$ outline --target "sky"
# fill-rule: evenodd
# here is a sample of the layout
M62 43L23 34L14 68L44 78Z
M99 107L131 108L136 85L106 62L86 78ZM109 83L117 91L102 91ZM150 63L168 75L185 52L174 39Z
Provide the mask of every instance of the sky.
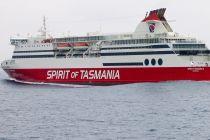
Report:
M209 0L204 0L200 1L196 0L0 0L0 51L0 61L11 58L14 47L10 45L10 37L18 35L23 36L36 36L42 24L43 15L47 17L47 29L49 34L53 36L78 35L85 35L89 32L97 32L99 31L106 34L109 33L124 33L133 32L138 24L144 18L147 11L160 8L167 8L166 17L170 22L169 23L175 32L186 35L189 35L205 42L210 46L210 15L209 17L210 10L209 6L210 2Z

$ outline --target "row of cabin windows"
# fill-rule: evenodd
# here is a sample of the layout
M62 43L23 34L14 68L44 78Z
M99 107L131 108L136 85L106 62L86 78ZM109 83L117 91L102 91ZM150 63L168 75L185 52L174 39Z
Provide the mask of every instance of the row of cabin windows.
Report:
M187 41L186 39L165 39L166 44L167 43L176 42L182 43L191 41L189 42L195 42L197 40L191 40Z
M194 49L192 48L206 48L205 44L173 44L173 48L178 48L176 49L180 48L181 49L190 48Z
M15 59L22 58L51 58L55 56L53 55L33 55L29 56L12 56L13 59L17 58Z
M33 53L42 52L40 53L47 52L57 52L57 50L34 50L32 51L14 51L14 53Z
M138 49L149 48L153 48L150 46L145 47L141 46L142 47L122 47L108 48L101 48L101 50L115 50L128 49Z
M35 45L27 46L29 45L21 46L17 46L20 47L50 47L52 45L49 44L47 45Z
M105 40L105 37L103 36L90 36L88 37L79 37L65 38L61 38L53 40L56 42L73 42L88 41L94 41Z
M117 45L130 44L134 44L149 43L164 43L162 42L171 43L172 41L175 42L183 43L186 42L197 42L194 40L188 41L184 39L164 39L155 38L151 39L141 39L125 40L117 40L113 41L108 45Z
M14 53L30 53L43 52L53 52L62 53L66 53L70 51L68 50L35 50L31 51L14 51ZM74 50L74 53L79 52L83 53L88 49L83 49L79 50Z
M11 44L19 44L20 43L25 44L29 41L27 40L20 40L16 39L18 40L13 39L9 41L11 41Z
M129 49L156 49L167 48L171 48L167 45L151 45L149 46L142 46L128 47L119 47L105 48L101 48L101 50L114 50Z
M130 44L134 44L149 43L160 43L160 39L135 39L131 40L116 40L111 42L110 45L117 45Z
M210 50L203 51L197 50L190 50L192 51L188 50L183 50L185 51L175 51L176 55L177 54L185 56L194 55L202 54L200 55L207 55L208 54L209 55L210 54Z

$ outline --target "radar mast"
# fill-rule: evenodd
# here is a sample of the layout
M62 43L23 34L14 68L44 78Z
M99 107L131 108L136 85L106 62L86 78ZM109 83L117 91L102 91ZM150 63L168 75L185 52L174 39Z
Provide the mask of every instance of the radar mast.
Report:
M43 20L43 24L41 30L41 36L46 39L47 35L46 21L46 17L44 15Z

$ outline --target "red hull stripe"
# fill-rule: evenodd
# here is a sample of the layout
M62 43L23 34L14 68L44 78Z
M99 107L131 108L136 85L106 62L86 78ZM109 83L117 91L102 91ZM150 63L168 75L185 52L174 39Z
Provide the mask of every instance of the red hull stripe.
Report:
M206 81L210 80L210 67L195 67L189 68L185 67L179 68L169 68L163 67L165 68L109 68L103 69L99 68L91 69L87 68L75 69L15 69L5 70L10 77L20 81L33 82L59 83L87 83L85 84L94 83L105 83L103 84L112 83L120 84L127 83L150 82L170 81L179 80L189 80L202 81Z

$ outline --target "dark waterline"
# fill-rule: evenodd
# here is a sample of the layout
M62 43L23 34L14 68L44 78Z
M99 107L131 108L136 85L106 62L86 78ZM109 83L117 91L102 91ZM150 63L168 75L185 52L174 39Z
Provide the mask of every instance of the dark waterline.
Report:
M154 140L158 139L162 140L179 139L210 139L210 82L192 82L188 81L176 82L154 83L147 83L111 86L80 86L70 85L66 86L50 85L31 85L19 83L8 80L8 78L1 70L0 75L0 140L16 140L41 139L84 140L117 140Z

